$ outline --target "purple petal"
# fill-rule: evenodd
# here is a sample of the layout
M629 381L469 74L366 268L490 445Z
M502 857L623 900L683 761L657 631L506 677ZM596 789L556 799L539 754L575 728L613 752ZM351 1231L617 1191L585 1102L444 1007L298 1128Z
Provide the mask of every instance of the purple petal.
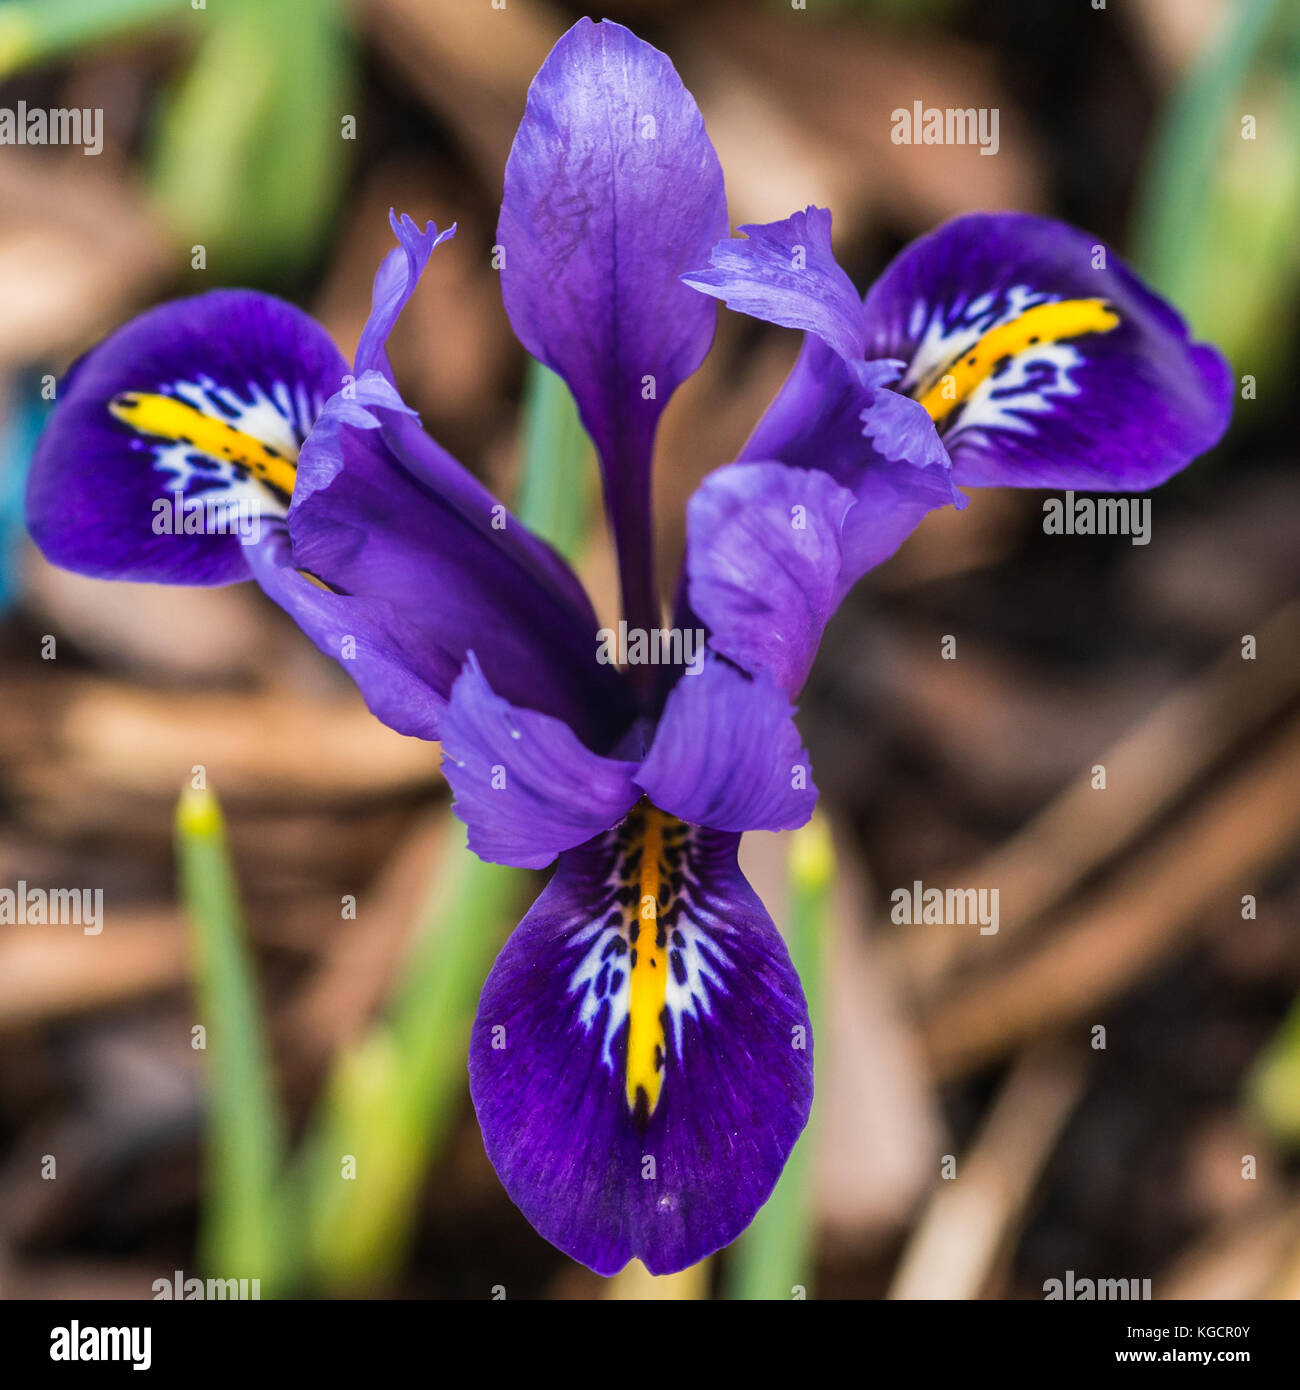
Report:
M412 295L434 249L455 234L455 226L440 234L430 221L423 232L405 215L399 218L390 212L390 224L399 243L386 257L375 277L371 311L358 346L354 384L333 407L338 419L346 420L348 399L356 403L353 423L369 429L377 421L393 451L402 457L406 467L421 482L468 516L489 516L497 502L488 490L421 428L416 413L401 401L385 351L385 343L396 321ZM566 587L579 604L585 603L581 588L568 568L548 547L515 525L511 539L517 554L536 570L540 581ZM318 453L302 471L294 500L329 483L342 464L328 453Z
M862 576L891 557L930 511L956 503L959 510L968 505L968 499L953 492L950 470L937 467L917 468L904 464L881 463L861 469L853 490L858 503L846 519L841 539L844 556L834 602L837 607Z
M641 795L632 779L637 764L602 757L586 748L562 720L514 706L494 693L472 653L452 690L451 699L440 726L443 749L443 771L455 795L454 810L469 828L469 846L481 859L530 868L546 867L563 851L575 847L618 822Z
M889 389L906 364L896 360L867 360L865 312L851 281L833 257L830 213L811 207L780 222L748 228L749 241L725 241L715 248L708 268L683 277L688 284L725 300L731 308L806 333L803 349L794 369L741 452L742 462L778 460L794 467L826 472L860 502L844 522L838 601L866 571L891 555L931 509L963 500L953 491L947 454L926 411L917 403Z
M617 831L563 857L552 881L504 947L485 985L470 1043L470 1087L488 1155L509 1195L542 1236L601 1275L613 1275L635 1256L655 1275L681 1270L734 1240L766 1201L808 1117L812 1095L812 1047L805 1001L784 945L735 862L736 837L689 829L643 805Z
M388 220L400 245L388 253L375 276L372 294L372 310L359 340L355 361L356 374L377 369L392 382L393 374L386 354L386 344L393 327L413 293L433 249L456 234L456 224L441 233L431 220L422 232L410 216L398 216L391 209Z
M545 543L511 519L507 533L499 528L505 513L488 490L421 428L416 414L399 397L384 345L396 321L412 295L434 249L455 235L455 225L441 234L431 221L422 232L411 218L390 213L390 224L400 245L387 255L375 279L371 312L358 346L353 394L359 403L366 402L391 448L417 480L469 518L494 517L495 536L539 585L557 592L585 614L589 601L579 581L564 560ZM295 497L328 483L332 474L300 478Z
M576 580L556 585L536 559L541 543L415 426L425 445L414 457L405 448L413 437L394 428L400 419L414 425L391 384L377 372L368 372L328 402L302 453L299 485L289 517L296 564L344 594L391 603L424 651L411 661L426 661L451 674L438 693L445 700L469 650L477 651L491 688L510 702L562 718L595 747L609 747L634 717L630 692L613 667L598 664L597 621Z
M711 653L698 675L684 674L670 692L649 752L635 777L654 804L692 823L723 831L793 829L807 822L817 798L807 753L802 745L788 698L766 671L750 676Z
M323 403L341 384L347 366L322 328L299 309L262 293L224 290L156 306L121 327L82 358L61 386L58 403L36 449L27 494L28 523L37 545L51 562L96 577L187 584L220 584L249 577L248 559L235 529L242 516L249 539L286 513L299 449ZM204 526L202 532L176 534L178 524Z
M815 334L847 361L862 358L865 330L862 304L854 285L834 257L831 244L831 215L828 210L811 206L781 221L739 228L749 239L720 241L713 249L706 268L690 271L682 277L685 283L726 303L729 308L780 325Z
M866 572L891 556L930 510L964 500L955 491L942 447L917 416L920 409L880 383L892 377L893 364L886 362L846 362L818 338L809 335L789 377L741 452L742 461L777 459L798 468L822 470L855 496L858 504L846 516L841 537L842 561L836 603ZM918 451L914 459L908 449L913 442Z
M841 533L855 497L821 471L791 468L779 463L731 464L709 475L688 502L685 569L691 608L709 628L709 645L752 674L766 670L788 697L794 698L806 680L824 628L836 604L842 557Z
M611 518L619 551L629 621L653 627L658 608L650 577L650 470L653 439L660 413L679 384L695 370L711 345L716 307L681 283L677 276L705 259L710 248L728 230L722 174L699 112L667 57L616 23L581 20L561 38L534 79L507 167L498 236L505 257L501 278L505 307L523 346L567 381L601 457Z
M887 269L866 297L869 354L902 359L909 364L899 388L921 400L938 424L959 485L1002 484L1112 490L1152 488L1218 441L1229 421L1232 389L1228 366L1212 348L1190 343L1185 323L1096 238L1060 223L1021 213L961 216L911 245Z
M430 740L437 738L439 716L459 668L450 655L427 641L394 604L381 599L340 595L318 586L296 568L287 531L280 527L247 552L253 574L264 591L291 616L321 652L339 662L356 683L373 715L400 733Z
M947 470L950 466L950 460L931 416L919 402L892 389L905 364L886 359L850 364L869 395L859 414L863 436L870 440L874 452L889 462L910 464L919 469L934 465ZM966 505L955 492L952 500L959 505Z

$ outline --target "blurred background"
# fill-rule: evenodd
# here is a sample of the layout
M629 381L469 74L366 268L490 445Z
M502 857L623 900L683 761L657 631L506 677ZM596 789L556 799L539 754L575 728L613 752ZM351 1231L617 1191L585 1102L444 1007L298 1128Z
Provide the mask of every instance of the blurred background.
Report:
M348 681L251 584L206 592L98 583L48 568L23 533L24 470L49 403L48 376L147 304L223 284L256 284L305 305L352 354L394 207L461 230L432 262L391 346L399 383L431 432L572 554L604 617L617 611L614 572L586 457L552 385L528 367L504 316L491 251L505 160L532 72L583 7L553 0L207 0L16 0L0 6L0 106L103 108L103 151L0 146L0 884L102 887L105 929L0 924L0 1295L149 1298L172 1274L261 1277L264 1296L531 1297L1041 1297L1051 1278L1150 1278L1155 1298L1297 1296L1300 1282L1300 502L1294 384L1300 268L1300 7L1292 0L807 0L611 0L601 8L668 52L699 101L726 172L733 223L775 220L812 201L833 208L839 255L863 288L905 242L959 211L1014 208L1057 214L1111 241L1227 353L1244 385L1228 440L1153 497L1152 538L1044 536L1040 494L985 490L964 513L937 514L857 590L831 627L799 716L822 791L823 821L796 837L748 837L741 858L801 962L816 1016L818 1089L812 1125L773 1202L738 1246L673 1280L597 1279L540 1240L507 1200L485 1158L464 1082L467 1031L484 974L542 877L479 866L463 852L434 747L398 737L369 717ZM714 354L668 409L656 463L662 574L680 557L684 500L704 473L731 458L793 361L796 337L723 313ZM918 881L999 889L1001 929L891 923L890 892ZM913 105L998 109L1000 151L891 144L891 111ZM583 507L557 507L556 457L568 448L581 467ZM197 777L221 798L227 831L193 795L180 812L181 892L173 808Z

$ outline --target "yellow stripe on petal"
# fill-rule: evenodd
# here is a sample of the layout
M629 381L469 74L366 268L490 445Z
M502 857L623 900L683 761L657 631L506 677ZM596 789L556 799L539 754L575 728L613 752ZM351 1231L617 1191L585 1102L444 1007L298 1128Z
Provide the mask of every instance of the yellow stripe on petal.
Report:
M664 1013L667 993L668 967L667 938L659 923L665 814L648 803L643 808L640 841L639 893L629 931L630 953L629 1027L626 1062L626 1091L628 1106L635 1112L644 1103L646 1115L654 1113L662 1085L665 1054Z
M918 399L937 425L971 396L975 390L1005 362L1026 350L1040 345L1110 331L1120 323L1120 318L1102 298L1091 298L1044 303L1034 306L1011 321L989 330L959 357Z
M108 412L139 434L190 446L196 451L247 473L286 498L292 495L296 472L297 449L276 448L175 396L149 393L123 392L109 401Z

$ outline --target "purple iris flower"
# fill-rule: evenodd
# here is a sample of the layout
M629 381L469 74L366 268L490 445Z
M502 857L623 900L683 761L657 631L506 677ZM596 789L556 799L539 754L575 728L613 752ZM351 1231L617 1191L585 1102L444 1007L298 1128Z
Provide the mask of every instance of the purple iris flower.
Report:
M557 871L500 954L483 991L469 1058L470 1086L488 1154L511 1197L545 1238L603 1275L637 1256L656 1274L681 1269L733 1240L768 1197L810 1112L813 1066L806 1003L782 941L736 863L742 832L803 825L817 796L792 711L828 619L855 581L894 551L930 509L965 500L955 484L1138 490L1158 484L1218 440L1231 413L1228 367L1100 242L1051 220L1016 214L962 216L905 249L863 299L832 256L830 213L813 207L731 241L721 170L697 107L666 57L617 24L582 21L560 40L535 79L508 165L498 237L505 308L523 345L568 382L599 454L619 565L631 665L612 664L587 597L567 565L426 434L397 391L384 343L443 233L397 218L352 372L317 323L288 304L252 291L219 291L150 309L95 348L72 370L36 456L29 497L30 531L51 561L97 576L196 585L254 578L357 683L375 714L400 732L442 742L445 772L474 850L486 860ZM651 459L660 412L711 346L718 300L806 335L796 366L737 460L708 475L688 504L686 557L667 629L652 564ZM252 507L262 523L255 542L218 524Z

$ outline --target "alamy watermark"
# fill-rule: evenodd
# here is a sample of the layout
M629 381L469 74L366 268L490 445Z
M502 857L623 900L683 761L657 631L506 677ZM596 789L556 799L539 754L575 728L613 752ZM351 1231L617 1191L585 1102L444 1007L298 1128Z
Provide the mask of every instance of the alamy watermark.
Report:
M980 155L995 155L999 148L999 108L927 108L917 99L910 108L898 108L891 112L891 142L902 145L978 145Z
M1064 1279L1050 1278L1043 1282L1044 1301L1062 1300L1073 1301L1139 1301L1152 1299L1152 1282L1150 1278L1100 1278L1076 1277L1074 1270L1067 1270Z
M19 880L15 888L0 888L0 925L79 925L85 935L99 935L103 928L103 890L70 888L46 889L28 886L25 880Z
M1049 535L1129 535L1132 545L1148 545L1151 538L1151 501L1150 497L1078 496L1072 491L1067 491L1063 498L1047 498L1043 504L1043 532Z
M154 1301L193 1301L214 1300L219 1301L260 1300L260 1278L221 1279L187 1276L180 1270L175 1270L171 1278L163 1276L152 1283Z
M897 888L891 892L891 922L901 925L979 925L980 935L998 934L999 926L999 889L926 888L918 879L910 888Z
M624 666L647 665L684 666L684 675L697 676L702 672L706 653L706 635L704 629L654 629L630 628L625 620L620 622L617 629L603 628L597 632L597 660L599 664Z
M161 535L235 535L244 544L256 544L261 538L261 511L255 499L245 496L234 498L220 496L187 498L183 492L175 491L167 497L156 498L151 504L153 534Z
M49 1357L53 1361L113 1362L131 1362L133 1370L148 1370L151 1366L151 1328L146 1326L114 1326L84 1325L74 1319L68 1324L51 1328Z
M57 145L82 146L84 155L99 155L103 148L103 108L29 108L25 101L20 101L16 108L0 107L0 145L37 146Z

